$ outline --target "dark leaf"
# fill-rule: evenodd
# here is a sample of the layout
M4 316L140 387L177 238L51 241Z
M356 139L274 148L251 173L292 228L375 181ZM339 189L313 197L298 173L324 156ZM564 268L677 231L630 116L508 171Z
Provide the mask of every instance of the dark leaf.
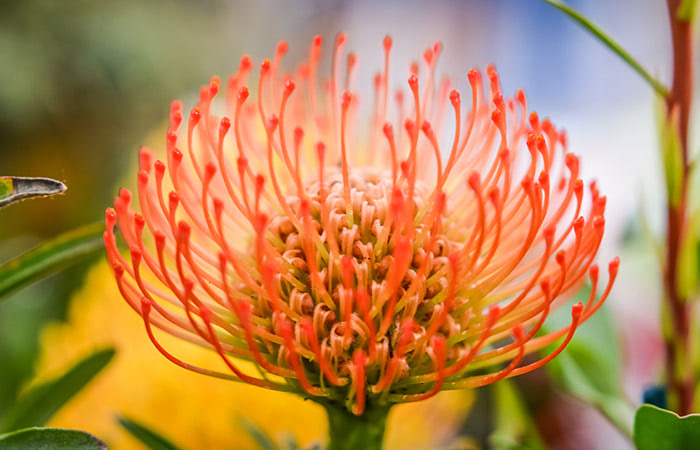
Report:
M84 359L64 374L57 378L35 387L19 398L17 403L5 416L0 427L0 431L8 431L35 426L43 426L60 407L77 393L107 365L115 354L115 350L110 348L98 351Z
M0 177L0 208L24 199L54 195L65 192L66 186L61 182L48 178L6 177Z
M81 431L56 428L28 428L1 435L0 436L0 450L57 450L61 449L70 450L107 450L106 444L99 439L92 435Z
M143 425L120 415L117 420L120 425L149 449L152 450L176 450L179 448L159 434Z
M643 391L642 399L642 403L652 405L661 408L667 408L667 387L664 385L655 385L647 388Z

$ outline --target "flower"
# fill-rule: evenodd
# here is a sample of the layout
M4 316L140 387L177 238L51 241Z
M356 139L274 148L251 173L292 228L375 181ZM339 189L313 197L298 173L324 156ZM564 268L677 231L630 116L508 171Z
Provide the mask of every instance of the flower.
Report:
M141 318L124 306L122 298L114 286L112 269L105 263L99 263L89 271L83 287L72 298L66 322L55 322L42 331L41 352L33 385L53 379L99 347L114 346L118 351L109 365L51 418L47 426L85 430L101 438L112 448L123 450L143 450L143 445L120 427L115 418L124 415L162 434L181 448L226 448L249 449L259 448L255 441L237 425L237 418L242 416L254 423L278 442L283 442L286 435L293 435L300 447L307 448L323 438L327 426L322 408L295 395L262 390L246 384L211 379L181 369L160 356L157 351L145 338ZM426 449L450 445L471 404L473 393L468 391L443 392L427 402L394 409L390 414L385 444L387 449ZM219 356L172 336L162 336L162 344L195 365L215 364Z
M300 393L323 404L343 405L356 416L373 406L424 400L444 389L473 388L534 370L551 360L569 343L577 327L600 307L611 289L620 261L612 260L605 292L597 299L598 267L592 263L603 238L605 199L592 182L587 217L582 216L584 183L579 179L579 158L566 151L566 135L528 110L523 91L504 99L496 69L487 68L488 100L479 70L468 71L472 107L463 113L460 93L435 80L435 68L443 47L438 43L424 52L425 80L419 87L419 65L412 65L406 91L399 89L390 108L389 66L391 38L384 38L384 69L375 79L370 126L365 134L358 131L359 96L352 90L357 57L350 52L343 67L344 34L336 36L329 78L318 88L322 38L314 38L308 60L292 75L279 73L287 42L279 43L273 61L262 61L255 102L250 100L246 81L253 62L245 55L236 74L229 78L221 118L214 100L221 84L216 76L200 92L199 102L182 127L182 104L173 102L166 141L167 163L154 160L153 151L141 148L138 193L141 213L133 211L130 191L122 190L106 213L105 245L122 297L141 315L151 343L170 361L191 371L271 389ZM154 328L215 351L226 370L190 364L168 350L158 339ZM537 335L552 309L568 300L585 281L587 272L593 288L588 302L573 305L571 324L550 334ZM438 136L448 109L452 109L454 128L444 161ZM559 340L561 344L548 356L523 363L525 356ZM130 261L120 255L113 230L117 222L130 251ZM252 361L256 370L245 371L241 360Z

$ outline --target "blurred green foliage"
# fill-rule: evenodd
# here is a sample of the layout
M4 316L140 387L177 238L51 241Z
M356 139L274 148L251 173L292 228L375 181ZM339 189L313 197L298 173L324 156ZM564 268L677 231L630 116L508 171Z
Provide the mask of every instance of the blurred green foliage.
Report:
M505 379L493 385L493 400L495 404L494 413L494 429L489 438L490 448L497 450L541 450L546 448L540 437L532 415L513 381Z
M598 410L626 436L631 436L634 411L632 404L627 400L622 383L623 378L621 361L623 360L620 341L613 317L606 303L596 313L576 330L575 337L563 352L546 365L547 369L559 387L566 392ZM550 332L568 325L571 319L568 308L562 308L553 312L548 319L546 331ZM577 294L577 299L585 303L591 292L590 285ZM545 354L557 347L552 345Z
M105 226L100 222L86 225L62 234L41 244L0 266L0 300L22 287L79 262L84 258L104 251L103 236Z
M121 426L125 429L148 449L151 450L178 450L178 447L160 434L133 420L122 416L115 418Z
M219 32L230 27L232 7L245 13L247 6L241 2L173 0L165 1L108 0L97 2L74 0L58 2L47 0L6 0L0 3L0 103L0 175L47 176L66 182L71 190L59 198L22 203L0 211L0 264L57 234L100 219L128 168L135 166L138 145L153 141L150 134L164 123L171 99L196 94L198 85L207 81L213 72L225 74L237 66L239 54L237 39L225 40L226 34ZM80 286L83 272L95 261L94 257L73 268L12 295L0 304L0 404L0 414L11 407L17 390L31 375L38 344L39 331L47 321L62 318L71 292Z

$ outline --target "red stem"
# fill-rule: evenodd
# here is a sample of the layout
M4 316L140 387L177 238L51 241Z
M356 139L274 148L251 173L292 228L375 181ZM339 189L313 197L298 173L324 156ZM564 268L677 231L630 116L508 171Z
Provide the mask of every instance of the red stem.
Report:
M678 290L679 260L683 238L687 224L687 197L690 167L689 158L688 137L693 75L692 64L693 60L692 27L690 21L678 19L678 10L683 0L667 0L670 22L673 53L673 81L666 103L667 118L670 119L672 112L678 114L678 129L681 147L683 167L681 180L681 198L677 204L667 204L667 248L664 279L664 290L670 313L672 329L666 343L667 355L666 366L670 392L676 403L675 408L680 415L692 413L695 387L693 355L691 344L691 324L693 313L692 303Z

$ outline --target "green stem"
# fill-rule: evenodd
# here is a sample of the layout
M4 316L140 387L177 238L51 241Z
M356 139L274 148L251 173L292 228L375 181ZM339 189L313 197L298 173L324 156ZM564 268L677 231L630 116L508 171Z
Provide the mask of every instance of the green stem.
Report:
M391 406L368 405L363 414L359 416L353 414L346 409L344 405L332 402L325 402L321 404L326 408L329 426L329 439L328 450L381 450L386 426L387 417Z
M600 28L582 14L561 1L557 0L541 0L563 12L597 38L611 50L619 56L636 72L660 95L665 98L669 96L669 91L662 83L657 80L617 42Z

